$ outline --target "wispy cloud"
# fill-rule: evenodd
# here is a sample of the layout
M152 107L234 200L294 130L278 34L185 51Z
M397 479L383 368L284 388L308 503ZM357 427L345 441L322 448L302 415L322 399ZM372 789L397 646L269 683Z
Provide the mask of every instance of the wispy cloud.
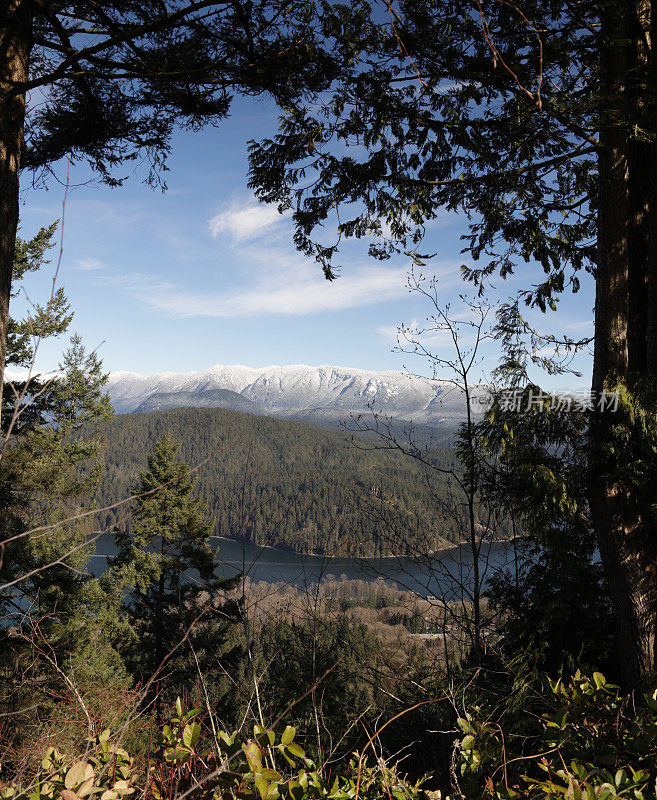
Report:
M76 259L75 264L76 268L83 271L97 271L103 269L105 266L103 262L96 258L88 257L89 258Z
M379 326L377 331L383 341L387 344L395 345L398 343L399 327L398 325L386 325L384 326Z
M288 241L270 234L265 241L260 235L265 231L269 231L281 221L281 217L272 206L259 206L251 199L216 215L208 224L212 235L226 234L235 242L243 242L227 263L225 251L217 263L219 269L215 274L221 282L208 287L207 278L191 288L174 275L161 276L139 272L129 274L105 276L99 279L102 284L119 286L147 308L172 318L212 317L217 318L231 318L279 315L301 316L364 307L402 298L408 293L407 278L410 263L405 259L392 263L352 262L342 270L337 280L328 283L317 263L293 251ZM455 262L436 262L432 265L440 273L441 288L460 283L459 264Z
M292 281L285 275L278 275L278 281L263 275L250 287L226 292L188 291L171 281L161 281L137 272L120 278L107 278L106 282L119 283L131 294L150 308L178 318L203 317L232 318L236 317L277 314L288 315L302 315L335 311L374 304L397 298L405 294L406 267L393 268L380 266L355 268L348 274L331 283L324 280L315 264L307 266L303 263Z
M563 327L569 330L577 331L582 330L593 330L594 326L594 319L587 319L585 320L577 320L569 321L563 324Z
M257 238L278 224L282 219L275 206L258 204L254 199L244 203L234 204L228 209L218 213L208 220L208 228L214 239L221 234L226 234L236 241L243 241Z

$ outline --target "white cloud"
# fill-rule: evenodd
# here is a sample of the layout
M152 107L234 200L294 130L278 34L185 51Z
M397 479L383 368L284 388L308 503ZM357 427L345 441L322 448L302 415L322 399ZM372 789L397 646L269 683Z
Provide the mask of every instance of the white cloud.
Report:
M240 242L258 237L279 223L282 219L275 206L258 204L254 199L247 203L233 205L230 209L218 213L207 222L211 234L215 239L221 234L227 234L235 241Z
M383 341L388 344L398 344L399 326L397 325L386 325L384 326L380 326L377 330Z
M318 263L290 251L270 238L266 243L259 241L242 246L230 266L222 258L220 276L230 282L226 285L221 281L218 288L199 285L191 289L177 279L135 272L123 275L104 276L100 279L103 284L120 286L147 307L172 318L209 317L214 318L234 318L270 315L307 315L368 306L404 297L408 292L407 277L410 264L405 260L393 264L367 263L352 263L344 268L337 280L326 282ZM455 262L440 262L433 264L441 277L441 288L460 284L459 264ZM245 236L250 224L241 226L239 235Z
M104 268L104 263L97 258L89 257L90 258L77 259L75 263L77 269L85 271L96 271Z
M160 281L138 273L111 280L120 283L134 296L151 308L177 318L202 317L228 318L276 314L301 315L333 311L369 305L397 298L406 293L406 267L363 267L353 269L350 273L333 282L327 282L316 265L307 266L303 263L293 281L288 274L278 274L275 281L269 276L262 276L249 288L224 292L190 292L170 281Z
M587 319L585 320L581 320L571 321L564 324L563 323L563 327L569 330L585 330L589 329L592 331L594 327L594 319Z

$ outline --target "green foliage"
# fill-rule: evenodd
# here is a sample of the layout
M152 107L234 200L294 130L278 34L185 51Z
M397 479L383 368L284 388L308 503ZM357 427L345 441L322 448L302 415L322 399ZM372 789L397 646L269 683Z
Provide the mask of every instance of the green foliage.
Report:
M133 778L133 760L125 750L110 741L110 732L108 728L99 735L88 740L88 748L91 752L82 760L72 763L70 758L53 747L49 747L41 762L40 769L31 781L24 784L18 783L7 785L0 784L0 797L4 800L17 800L23 796L27 800L79 800L86 797L99 796L104 800L119 800L134 793Z
M197 722L201 709L186 710L178 697L170 723L164 725L157 737L158 753L149 755L150 768L137 770L134 760L126 751L111 740L109 729L89 741L84 759L75 761L51 747L46 753L37 772L28 781L0 784L0 797L4 800L76 800L97 795L102 800L115 800L142 793L157 800L169 800L185 794L203 800L351 800L358 797L368 800L377 800L383 795L400 800L428 800L420 784L407 782L395 768L382 764L371 766L365 758L356 754L345 769L345 774L333 777L319 769L295 740L296 729L288 724L279 736L274 730L255 725L252 737L244 741L237 734L209 728Z
M109 420L113 412L104 388L107 379L96 353L87 353L79 336L75 334L70 337L70 346L63 354L57 378L47 380L33 374L28 382L18 381L4 385L2 415L3 436L10 436L3 450L0 468L0 524L4 533L17 532L23 527L50 523L77 510L97 483L102 449L96 423ZM60 338L67 332L72 319L63 290L59 289L47 304L23 320L12 320L7 352L7 365L29 366L39 341ZM16 243L14 271L14 291L18 294L17 281L49 264L46 257L56 230L56 223L47 228L43 228L29 241L18 239ZM79 435L85 426L85 436Z
M148 460L148 469L141 472L139 485L133 491L139 496L129 529L118 529L115 534L118 555L110 561L110 567L121 580L129 580L131 590L134 586L144 595L163 580L166 591L175 593L178 604L183 604L185 587L183 576L186 569L196 569L203 581L211 580L214 568L214 555L209 544L213 526L205 520L204 502L194 495L195 480L191 475L189 465L176 458L178 446L171 437L165 436L157 442L153 453ZM153 605L145 596L145 605Z
M53 293L45 305L35 304L30 314L22 319L10 318L8 324L8 337L6 359L6 366L29 367L34 356L35 340L64 335L73 319L63 287L58 287ZM37 272L51 262L46 257L49 250L54 247L53 241L58 223L54 222L50 226L41 228L34 237L26 241L17 235L15 246L12 280L13 288L12 297L19 297L23 287L19 282L29 273Z
M48 386L41 396L39 409L15 425L0 464L0 523L6 535L19 536L8 546L1 576L7 581L26 576L0 596L0 602L15 601L17 597L38 598L40 612L46 614L57 608L59 614L72 610L79 599L85 580L79 575L85 568L94 547L86 545L87 530L83 522L70 519L90 504L92 494L100 478L102 446L97 429L98 421L110 419L112 412L104 387L107 378L96 355L87 354L78 336L73 336L61 364L62 375ZM24 535L29 528L48 525L48 535ZM58 563L66 555L68 566ZM3 412L3 418L9 425L10 419ZM47 576L43 571L50 564ZM84 426L85 436L79 435Z
M608 683L602 674L597 672L589 679L578 671L570 681L550 681L540 695L534 694L532 711L542 711L522 720L529 708L513 711L497 708L494 713L485 714L481 708L470 706L467 716L457 721L464 735L459 744L460 757L459 780L461 788L468 798L493 797L506 800L517 797L534 798L552 797L573 800L610 800L623 797L644 800L654 796L657 776L657 692L646 697L638 708L634 706L634 698L623 695L618 686Z
M89 521L79 515L89 510L102 467L103 444L97 425L113 415L104 387L107 379L97 355L86 351L79 336L73 335L63 354L56 379L39 377L4 384L0 465L0 539L3 543L0 565L0 695L3 708L14 713L27 707L20 727L2 729L7 736L7 758L20 761L32 742L40 739L47 724L57 726L64 742L77 741L86 724L69 705L71 686L76 685L94 713L96 703L106 705L98 717L112 718L117 696L130 685L120 658L112 645L116 629L116 607L86 571L94 548ZM11 320L6 363L29 368L39 341L60 339L68 330L72 319L63 289L58 289L48 302L23 319ZM47 257L57 226L44 227L30 240L17 239L14 263L14 297L22 291L22 281L49 263ZM65 676L70 684L62 694L52 690Z
M434 474L428 487L422 467L401 454L372 449L372 441L358 436L355 447L346 435L305 423L291 422L219 409L178 409L169 411L119 416L104 429L108 444L105 476L96 499L101 507L128 495L143 461L143 453L151 450L158 438L169 431L181 445L181 455L190 465L201 465L198 474L198 493L205 498L218 535L262 545L278 546L302 552L353 555L384 555L391 552L390 529L407 531L416 548L425 545L428 551L444 545L458 536L458 526L442 517L436 518L433 493L443 498L449 489L447 483ZM433 450L429 455L438 465L453 464L453 453L446 447ZM108 514L107 523L115 521L115 515ZM385 515L386 524L375 518ZM364 513L366 507L379 513Z
M495 609L500 612L502 644L507 657L529 652L540 654L544 668L554 674L563 668L571 671L574 664L615 669L611 663L613 622L602 567L595 555L596 544L589 512L587 489L588 479L587 414L569 407L530 383L524 389L516 389L517 405L504 404L504 388L495 398L491 409L477 426L477 434L487 458L482 460L484 491L494 505L505 510L514 521L519 538L516 542L517 569L492 576L488 593Z
M220 707L223 718L239 724L252 701L256 677L261 716L252 711L254 721L283 718L297 729L296 739L319 765L344 762L351 751L364 747L371 733L371 720L392 716L427 698L437 688L436 663L422 644L403 633L375 624L368 625L338 613L325 613L316 607L304 616L297 611L280 620L280 611L261 609L265 620L262 624L254 624L249 631L249 649L235 667L233 687ZM448 715L442 706L429 704L399 717L382 731L377 743L384 753L397 753L413 741L412 757L403 765L417 779L425 772L443 768L449 756L443 741L426 731L448 726ZM302 593L292 604L293 609L305 603Z
M74 162L83 159L110 185L122 184L124 177L116 172L122 163L147 160L151 166L150 181L157 180L165 169L172 133L176 125L193 130L227 117L235 90L254 95L268 92L280 102L291 102L308 88L320 89L328 84L336 69L331 50L317 43L323 23L318 9L302 1L261 0L234 8L218 3L204 3L202 15L195 3L180 1L165 9L157 0L145 0L141 3L108 2L83 9L73 6L42 9L38 5L25 12L25 29L31 31L29 79L44 96L44 104L28 108L21 167L39 172L68 153ZM16 20L10 30L21 42L24 32ZM75 58L67 58L65 50L75 51ZM66 42L64 50L50 43ZM93 31L94 41L91 47L88 31Z
M627 499L628 510L635 525L632 541L627 544L629 551L633 549L638 538L644 534L647 541L652 541L653 526L657 520L657 505L654 501L657 487L657 380L651 377L632 375L626 380L617 380L609 382L606 389L609 395L617 397L617 408L608 414L609 426L608 434L599 454L601 460L595 465L598 481L604 477L615 483ZM657 554L654 543L651 552L646 552L644 558Z
M383 259L402 251L421 261L424 227L446 210L466 212L470 229L463 237L464 250L482 266L462 268L464 277L481 284L494 274L506 277L533 261L543 270L538 282L523 289L526 300L544 309L554 307L562 290L578 291L581 270L591 267L595 257L596 217L589 198L594 197L597 174L595 143L590 134L599 124L599 7L589 2L568 4L539 0L520 13L503 3L482 4L480 13L464 0L401 0L384 23L376 3L360 2L326 9L327 26L337 41L352 47L353 57L342 63L340 78L321 98L314 96L282 114L277 135L251 146L251 184L260 198L293 210L298 249L315 257L331 278L341 237L368 239L370 255ZM339 233L328 246L315 235L332 223ZM624 109L623 124L630 131L637 120Z
M134 673L148 680L166 667L167 685L180 683L186 676L200 668L190 657L188 644L179 654L180 645L188 639L192 647L204 648L214 658L220 654L222 642L227 637L228 623L238 612L234 602L225 602L225 594L235 582L214 578L215 555L209 543L213 527L206 519L206 503L195 494L195 483L188 465L177 458L178 446L170 436L164 436L158 441L135 490L140 498L129 526L116 528L114 535L118 555L109 560L110 571L101 582L115 596L123 598L124 614L133 636L122 647ZM158 677L161 693L163 677Z
M372 683L385 668L381 644L374 633L363 626L340 616L336 621L329 618L295 622L271 620L255 631L251 648L257 674L262 676L260 680L261 705L265 719L276 719L297 696L321 680L321 689L297 702L287 718L296 725L305 744L318 758L324 746L329 749L340 741L340 754L357 746L363 731L353 723L359 716L376 706L382 711L386 704L386 696L379 695ZM231 716L238 720L240 711L248 702L254 686L247 671L239 684L239 690L232 698L235 707ZM317 736L316 720L321 718L321 730L329 735Z

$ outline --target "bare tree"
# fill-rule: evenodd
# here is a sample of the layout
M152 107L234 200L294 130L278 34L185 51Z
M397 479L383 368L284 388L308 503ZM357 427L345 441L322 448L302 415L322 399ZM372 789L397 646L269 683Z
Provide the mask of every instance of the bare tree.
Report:
M495 540L517 535L515 525L487 498L483 471L490 468L487 452L479 440L476 425L488 391L480 382L479 372L483 358L482 346L494 336L489 320L492 309L487 302L460 297L461 309L441 304L436 278L428 279L412 270L409 276L409 289L429 301L430 313L421 325L399 327L397 350L420 360L431 369L427 381L439 380L462 400L464 419L455 434L455 451L451 456L436 448L432 437L420 436L419 429L411 424L401 428L395 421L374 413L373 420L362 416L354 420L356 431L375 435L372 444L357 443L359 447L396 449L423 466L423 478L433 499L435 512L432 524L424 523L425 535L411 538L406 527L389 513L385 497L366 499L364 511L377 520L390 548L400 554L395 567L402 573L395 580L417 590L419 583L429 598L443 609L442 635L448 662L447 632L453 640L464 633L471 660L478 664L485 649L484 589L492 571L503 567L492 558ZM436 546L446 535L457 544L451 551L436 553ZM443 484L438 492L436 482Z

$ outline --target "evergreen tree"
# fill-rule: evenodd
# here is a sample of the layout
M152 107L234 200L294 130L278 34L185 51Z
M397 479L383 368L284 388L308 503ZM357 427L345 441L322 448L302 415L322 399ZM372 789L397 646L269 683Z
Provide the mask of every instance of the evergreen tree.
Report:
M97 719L111 721L114 701L130 683L122 662L112 644L118 629L117 607L87 570L93 551L93 517L78 516L90 510L103 467L103 441L97 426L112 417L112 410L104 388L107 379L96 353L87 353L79 336L73 335L53 380L33 376L4 386L2 441L0 449L0 589L0 669L3 707L9 710L38 706L22 718L24 723L16 732L15 747L20 747L22 739L41 735L46 720L70 717L71 708L81 710L73 686ZM44 306L37 305L26 318L10 320L8 363L30 369L38 341L59 338L66 334L72 319L64 289L59 289ZM14 274L21 281L48 263L47 257L56 225L41 229L33 239L17 242ZM86 719L71 730L83 738L90 733ZM104 705L95 701L104 692ZM17 281L14 294L21 290Z
M465 212L469 229L463 237L464 250L476 263L463 267L463 275L483 290L493 276L508 277L522 269L527 274L519 298L543 311L556 310L562 292L579 290L583 275L592 274L596 293L592 388L598 402L605 392L619 391L620 409L595 405L586 433L590 446L587 502L615 608L618 642L617 653L626 681L635 684L657 667L657 538L654 508L657 500L657 402L657 329L655 307L657 272L657 206L654 189L657 172L657 75L654 51L657 4L652 0L594 2L542 0L529 4L460 0L400 0L382 16L376 3L362 2L355 26L341 17L338 38L352 43L354 54L330 94L287 109L277 136L252 147L252 183L261 199L293 210L298 248L317 258L331 279L341 237L369 237L371 254L382 259L401 251L421 262L424 227L446 210ZM339 229L335 245L313 236L331 219ZM577 344L558 332L550 337L552 344Z
M104 389L107 379L96 353L87 353L79 336L73 334L70 347L64 353L57 378L46 380L36 376L4 386L3 442L0 455L0 541L5 541L0 569L0 603L3 608L28 608L48 619L50 628L80 611L80 595L87 579L84 572L92 549L85 544L88 528L84 522L69 519L89 507L101 474L102 444L96 425L112 418L112 409ZM19 320L12 319L8 362L16 366L30 367L37 341L60 337L66 333L72 320L65 293L61 288L45 306L37 306L31 315ZM40 230L31 241L18 241L15 254L15 275L20 279L48 264L46 256L56 229L54 225ZM48 525L46 530L30 535L29 529Z
M85 544L89 531L85 520L70 519L89 509L102 472L102 443L93 425L111 418L112 409L103 388L107 378L96 355L87 354L79 336L74 335L60 365L61 374L48 388L38 424L20 425L3 455L0 467L1 487L6 502L1 513L9 534L19 535L33 528L47 526L46 530L16 539L8 547L3 577L12 580L26 575L12 589L12 595L29 598L43 615L74 613L79 597L75 587L81 588L87 579L84 572L93 548ZM80 435L84 426L86 435Z
M213 659L222 655L236 611L235 603L225 600L224 594L234 586L234 582L214 578L215 555L210 545L213 525L206 521L206 503L195 495L196 480L191 476L189 466L177 458L178 444L166 434L157 443L135 493L140 496L130 526L116 529L114 536L118 554L110 560L111 575L108 579L117 591L125 592L125 611L134 635L133 643L127 655L132 672L147 681L156 675L161 691L174 682L174 693L180 694L182 681L193 679L197 669L198 649L202 650L204 663L202 668L211 668Z
M510 410L500 395L487 416L476 425L476 434L487 457L482 463L483 489L492 503L505 510L515 522L518 537L514 542L516 557L513 569L492 575L488 594L494 607L501 611L502 650L507 660L512 657L533 659L539 667L553 674L579 666L591 666L611 674L618 670L613 658L612 616L608 589L600 562L595 556L595 539L586 497L586 458L585 417L576 410L560 407L557 398L545 394L545 404L528 407L528 398L539 395L538 387L530 385L524 391L518 390L522 411Z

